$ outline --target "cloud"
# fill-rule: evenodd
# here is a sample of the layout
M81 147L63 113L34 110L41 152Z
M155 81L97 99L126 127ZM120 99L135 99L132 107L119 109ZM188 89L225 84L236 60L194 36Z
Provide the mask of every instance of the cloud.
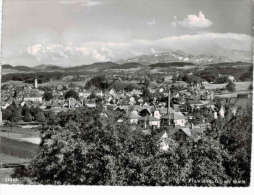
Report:
M89 64L96 62L109 61L116 61L123 59L131 58L138 55L159 53L171 50L181 50L187 53L194 54L200 54L223 55L222 51L240 50L249 52L251 49L251 45L252 37L244 34L226 33L204 33L202 34L189 34L178 36L170 36L155 40L134 40L126 42L85 42L77 44L70 43L55 43L50 41L46 42L39 42L31 45L20 51L16 51L8 56L5 57L5 63L33 65L40 64L52 64L70 66L70 65Z
M200 10L198 15L189 15L184 19L179 21L175 15L174 20L171 24L175 27L179 25L180 26L186 28L206 28L210 27L213 23L208 19L206 17L202 12Z
M102 2L91 0L63 0L59 1L60 4L67 5L76 5L90 7L97 6L102 4Z
M156 24L156 22L155 18L151 19L153 20L147 21L147 25L151 25L151 26Z

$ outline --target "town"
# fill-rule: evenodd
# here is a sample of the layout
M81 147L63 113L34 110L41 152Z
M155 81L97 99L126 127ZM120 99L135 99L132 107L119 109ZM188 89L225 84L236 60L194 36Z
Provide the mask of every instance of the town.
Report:
M3 122L0 133L1 139L1 151L3 171L2 175L14 175L16 183L26 183L61 184L65 183L74 184L98 184L98 178L105 184L109 182L113 185L142 185L141 174L145 178L144 185L186 185L186 180L190 181L189 185L210 186L246 186L249 182L249 153L244 152L239 156L238 151L243 149L247 151L250 146L252 83L252 64L239 62L203 65L202 66L181 62L154 64L146 66L135 63L129 63L120 65L109 62L77 67L45 72L15 73L8 73L11 66L3 65L2 86L1 94ZM71 173L67 178L61 176L61 169L65 173L70 167L74 173L78 162L82 162L83 169L89 172L78 177ZM153 173L139 168L144 166L155 170L154 176L148 176ZM120 169L116 176L122 179L114 180L115 176L107 173ZM168 170L166 176L162 168L157 170L157 166L162 166ZM202 175L206 180L198 179L194 174ZM113 165L107 158L118 160ZM96 155L101 157L92 157L90 161L87 155ZM63 168L55 167L55 162L62 166L65 162ZM238 159L237 163L232 165L233 159ZM238 183L233 182L235 178L242 182ZM91 171L86 165L94 167ZM45 172L41 175L37 173L41 171ZM174 177L167 174L177 174ZM57 176L51 177L54 172ZM208 163L202 164L206 159ZM201 163L195 164L195 160ZM210 182L209 177L214 178ZM223 174L218 175L218 171ZM95 176L91 177L92 172Z
M95 108L100 105L104 114L111 111L120 113L117 122L120 123L127 119L132 130L139 129L147 133L151 130L165 128L183 131L186 135L195 139L200 139L204 130L208 128L211 121L231 116L235 116L239 107L237 103L243 99L251 100L252 86L251 82L237 82L233 75L222 75L224 83L220 84L215 84L199 77L194 76L192 72L183 73L178 71L173 73L165 73L160 75L152 74L144 74L135 78L130 74L121 74L113 73L109 76L99 74L87 79L85 84L70 81L57 84L53 81L43 84L38 83L38 78L34 77L32 84L24 83L11 82L7 84L3 83L2 90L2 108L4 124L8 126L14 124L21 127L39 127L55 114L63 111L72 110L81 107Z

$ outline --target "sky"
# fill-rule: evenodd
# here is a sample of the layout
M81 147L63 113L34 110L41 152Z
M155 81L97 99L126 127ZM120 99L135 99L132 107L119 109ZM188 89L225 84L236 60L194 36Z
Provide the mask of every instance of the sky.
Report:
M15 65L25 65L32 66L42 64L52 64L64 66L69 66L106 61L115 61L145 54L151 54L169 50L181 50L188 53L205 54L212 54L217 48L235 49L239 50L250 51L251 47L251 31L252 15L251 10L252 0L150 0L4 0L2 42L2 46L4 62Z

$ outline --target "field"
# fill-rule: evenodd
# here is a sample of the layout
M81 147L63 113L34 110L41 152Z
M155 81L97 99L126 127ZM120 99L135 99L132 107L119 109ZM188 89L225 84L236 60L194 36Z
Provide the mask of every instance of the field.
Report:
M241 106L242 108L246 108L249 104L251 107L252 103L252 96L249 98L238 98L236 104L237 106Z
M29 161L29 159L33 158L36 154L38 150L38 144L33 143L33 142L35 138L39 139L39 133L37 130L27 129L17 128L13 128L1 127L0 136L0 162L1 164L10 163L17 163L17 164Z
M24 163L28 162L28 159L17 157L9 155L2 153L0 153L0 160L1 158L0 163L0 168L3 164L10 163L15 163L19 164L20 163Z
M12 136L17 135L15 136L19 136L16 138L25 137L38 137L39 135L39 131L36 129L30 129L15 127L0 127L0 136L7 133L12 134ZM14 138L15 138L15 137L11 137Z
M10 166L14 166L22 164L27 164L36 154L38 150L38 144L33 144L32 142L35 136L38 140L39 134L38 130L34 129L26 129L18 128L0 127L0 179L0 183L8 183L10 184L19 183L19 181L11 178L11 174L13 173L13 168Z
M248 91L249 87L252 82L250 81L246 81L244 82L236 82L236 91Z
M243 82L238 82L234 83L236 84L236 91L248 91L249 87L252 82L250 81L245 81ZM209 90L222 89L226 87L227 83L220 84L216 84L206 83L205 86L205 88Z

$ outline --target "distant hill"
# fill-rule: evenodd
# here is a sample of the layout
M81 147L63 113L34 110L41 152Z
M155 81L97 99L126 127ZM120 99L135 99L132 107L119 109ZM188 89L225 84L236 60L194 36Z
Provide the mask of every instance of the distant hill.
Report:
M70 71L75 72L80 71L78 72L83 71L98 71L113 68L111 67L116 67L120 65L112 62L97 62L99 63L95 63L88 65L74 66L76 67L65 68L66 71Z
M154 63L149 65L145 65L135 62L130 62L122 64L120 64L112 62L103 62L95 63L88 65L83 65L71 67L62 67L54 65L41 65L33 67L23 66L13 66L8 64L2 65L2 73L3 75L13 73L25 73L48 72L53 72L70 73L99 72L114 70L120 70L125 71L135 69L133 70L152 69L162 69L174 67L173 68L189 67L197 65L197 64L191 62L175 61L174 62L158 63ZM243 62L220 62L218 63L208 63L205 65L210 66L214 66L222 67L226 66L230 67L239 66L249 66L253 65L251 63Z
M230 51L222 49L217 49L219 50L215 52L216 54L217 55L203 54L195 54L186 53L182 51L179 50L175 51L171 50L150 54L144 55L140 55L132 58L119 60L118 63L122 64L127 63L137 63L145 65L156 64L160 63L181 62L187 62L201 65L218 63L227 62L243 61L244 62L251 62L251 55L250 53L246 51L234 50L230 50Z
M49 71L57 71L65 69L59 66L53 65L47 65L41 64L43 65L39 65L32 68L35 69L35 70L43 72L44 71L48 72Z
M187 62L172 62L168 63L158 63L149 65L149 67L154 68L162 68L175 67L179 67L190 66L194 66L195 64Z
M32 68L25 66L13 66L8 64L4 64L3 66L2 64L2 74L17 73L25 73L34 72L37 71L33 68Z

